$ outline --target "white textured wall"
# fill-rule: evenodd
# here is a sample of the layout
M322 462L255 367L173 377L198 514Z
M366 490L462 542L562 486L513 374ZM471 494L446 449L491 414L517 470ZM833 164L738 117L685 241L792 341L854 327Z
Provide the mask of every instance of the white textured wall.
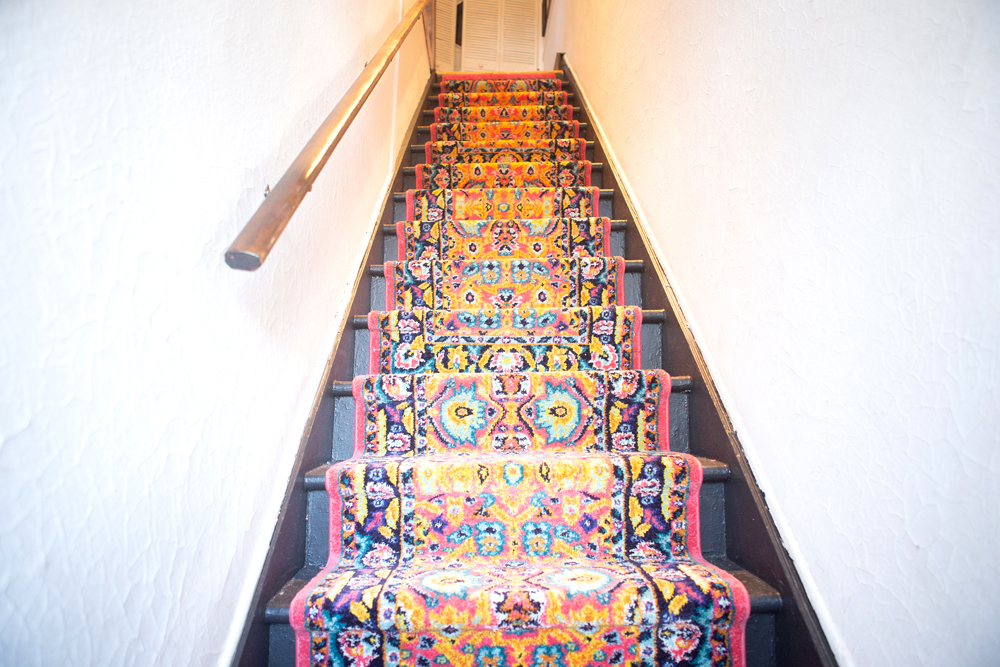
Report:
M255 273L234 272L223 263L223 252L261 199L397 23L408 0L269 2L258 0L176 0L172 2L6 0L0 4L0 327L0 665L227 665L238 639L303 428L407 124L428 76L419 25L320 178L263 268Z
M1000 52L1000 3L990 1L917 0L901 3L856 0L699 2L556 0L544 61L565 50L665 260L782 532L843 665L996 665L1000 634L996 620L1000 542Z

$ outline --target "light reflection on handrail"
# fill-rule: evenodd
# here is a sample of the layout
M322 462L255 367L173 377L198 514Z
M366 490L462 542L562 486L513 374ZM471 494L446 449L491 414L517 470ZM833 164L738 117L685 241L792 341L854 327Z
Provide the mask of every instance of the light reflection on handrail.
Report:
M432 74L435 68L434 45L434 0L417 0L350 88L344 95L275 186L225 253L225 261L231 268L251 271L257 269L264 261L322 169L417 21L422 15L429 63Z

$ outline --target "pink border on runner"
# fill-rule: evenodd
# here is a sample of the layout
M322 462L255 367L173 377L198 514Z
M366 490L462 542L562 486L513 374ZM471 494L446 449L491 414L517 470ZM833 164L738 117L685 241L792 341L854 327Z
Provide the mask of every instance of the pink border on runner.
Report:
M611 257L611 219L608 217L601 217L602 223L604 228L603 243L604 246L603 253L605 257Z
M437 129L438 123L437 122L430 124L430 142L436 142Z
M566 104L562 104L558 106L565 106L569 108L569 113L567 119L568 120L573 121L574 107L571 105Z
M661 392L658 401L657 412L658 434L658 446L661 446L661 451L671 451L669 439L670 430L669 423L669 402L672 390L672 380L670 375L665 371L661 369L653 369L655 373L661 376L662 384L664 388ZM666 440L666 447L662 447L663 440Z
M456 73L442 74L442 81L455 80L488 79L504 80L521 79L552 79L557 78L557 74L563 73L560 69L555 71L541 72L537 71L525 72L460 72Z
M593 187L588 185L586 189L590 190L591 202L591 214L599 213L600 193L600 188Z
M414 201L414 196L415 190L406 190L406 212L407 220L411 221L415 220L414 213L415 202Z
M733 667L746 667L745 627L750 614L750 602L748 593L742 583L731 574L708 562L702 555L700 537L700 490L703 479L703 471L700 461L689 454L675 453L688 461L691 479L688 489L687 499L688 550L692 559L703 565L725 580L731 588L735 611L732 625L730 629L730 656L733 661Z
M406 246L405 237L406 232L405 227L405 222L397 222L396 225L397 261L404 261L408 258L405 257Z
M608 258L609 261L613 260L616 266L615 277L617 289L616 290L616 306L624 306L624 294L625 288L624 273L625 265L624 258Z
M434 108L434 124L440 123L440 115L441 105L438 106Z
M643 312L642 308L633 306L635 313L633 328L633 356L632 369L642 369L641 342L641 329L643 316Z
M422 167L424 166L424 163L421 163L414 166L415 174L415 189L419 190L423 188Z
M352 393L355 403L355 445L352 458L360 457L364 452L366 448L364 434L365 412L365 407L362 390L363 384L367 376L362 375L354 378L352 384Z
M589 187L592 185L592 162L584 160L583 163L585 166L585 185Z
M432 156L432 142L425 142L425 163L433 163Z
M379 311L370 311L368 315L369 349L369 374L379 374L378 364L380 345L380 339L378 327L379 315Z
M586 139L577 139L578 143L580 147L580 161L587 161L586 152Z
M385 310L396 310L395 299L395 267L398 262L392 261L384 262L383 272L385 284Z

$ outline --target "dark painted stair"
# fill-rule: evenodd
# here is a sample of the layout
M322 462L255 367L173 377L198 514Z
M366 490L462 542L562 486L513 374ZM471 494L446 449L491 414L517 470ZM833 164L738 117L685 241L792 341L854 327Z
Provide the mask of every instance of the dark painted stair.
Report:
M775 616L782 608L782 598L777 590L727 558L726 489L732 471L725 463L698 456L705 470L700 499L700 516L703 554L709 561L730 572L745 584L751 600L751 614L747 627L747 666L752 667L772 667L776 664L775 641ZM308 470L300 477L302 493L306 494L305 559L301 567L267 603L263 615L269 632L268 664L273 667L294 665L293 633L289 623L289 605L296 594L326 563L329 540L329 500L324 485L328 463ZM334 381L327 390L332 403L332 440L325 455L330 462L349 458L354 448L354 402L349 381ZM689 376L673 377L670 404L670 444L672 451L698 452L697 435L691 428L691 394L694 383ZM645 261L626 256L628 221L612 219L612 255L626 257L625 304L642 306L642 280L657 280L656 275L648 275ZM644 310L642 333L642 368L670 368L669 360L664 364L662 327L666 326L667 313L662 310ZM357 314L351 323L354 330L353 366L355 375L368 374L368 343L367 318ZM372 309L384 309L384 282L382 265L370 266L364 279L370 281L370 305ZM413 165L424 162L424 146L411 145L409 165L401 167L395 187L412 188L414 184ZM625 211L615 209L621 200L614 189L601 189L600 216L625 216ZM383 260L396 260L395 224L384 224L378 229L384 240ZM405 193L396 192L388 203L394 222L405 219ZM427 97L423 118L432 118L437 94ZM593 176L598 187L605 182L604 166L595 164ZM413 133L423 141L428 140L426 129L417 127ZM594 141L588 141L588 159L593 159ZM593 130L581 122L581 138ZM569 103L573 104L576 97L571 94Z

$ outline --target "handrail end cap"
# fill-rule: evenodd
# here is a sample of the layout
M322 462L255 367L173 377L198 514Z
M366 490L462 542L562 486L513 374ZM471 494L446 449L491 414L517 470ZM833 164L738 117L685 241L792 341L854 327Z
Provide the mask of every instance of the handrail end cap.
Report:
M225 254L225 260L228 266L234 269L246 271L254 271L260 267L262 263L261 258L256 254L251 252L235 250L228 250Z

